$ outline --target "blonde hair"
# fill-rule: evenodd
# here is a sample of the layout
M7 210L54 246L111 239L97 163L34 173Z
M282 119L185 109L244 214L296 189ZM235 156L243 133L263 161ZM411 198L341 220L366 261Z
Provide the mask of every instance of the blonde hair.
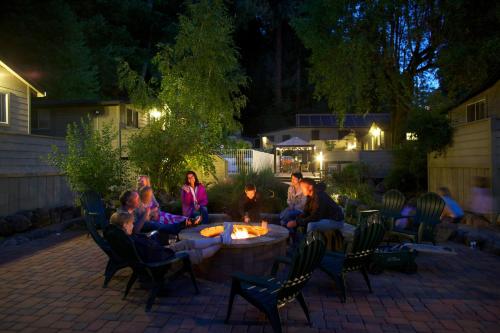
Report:
M142 199L145 193L149 191L152 191L152 188L149 186L143 186L141 189L140 187L139 194L141 198Z
M114 213L113 213L110 219L110 223L117 226L123 228L123 226L131 221L133 222L133 215L127 212L116 212Z
M146 186L150 186L151 185L151 181L149 176L147 175L139 175L138 177L137 184L140 185L141 179L145 178L143 179L147 180L145 182Z

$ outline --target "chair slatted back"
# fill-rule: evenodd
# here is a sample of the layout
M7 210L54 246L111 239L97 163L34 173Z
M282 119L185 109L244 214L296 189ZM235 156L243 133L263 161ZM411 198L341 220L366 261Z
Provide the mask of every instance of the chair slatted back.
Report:
M96 223L95 221L97 220L98 214L93 213L89 212L86 212L85 217L86 228L95 242L108 256L113 256L111 248L109 244L98 231L96 227Z
M281 306L294 300L296 296L300 293L302 289L312 276L312 272L319 266L326 250L326 241L322 233L318 232L312 232L307 234L307 235L296 250L292 259L292 263L286 279L282 282L282 286L278 293L278 305Z
M397 217L401 215L401 212L404 207L405 201L405 196L398 190L393 189L388 191L383 195L382 202L382 207L380 212L383 217L388 218Z
M430 192L420 196L417 200L417 208L416 212L415 221L419 223L418 236L418 242L425 241L433 241L434 239L435 226L440 223L440 218L443 211L445 207L445 202L437 193Z
M105 208L101 196L97 193L92 191L88 191L81 194L80 199L82 206L84 210L84 214L86 215L91 212L97 215L95 218L94 223L97 227L98 226L103 229L108 223L105 212Z
M344 263L344 271L353 271L358 270L367 264L371 258L372 255L384 237L385 229L381 223L377 222L378 223L372 223L366 226L361 226L356 229L354 239L351 250L346 255Z

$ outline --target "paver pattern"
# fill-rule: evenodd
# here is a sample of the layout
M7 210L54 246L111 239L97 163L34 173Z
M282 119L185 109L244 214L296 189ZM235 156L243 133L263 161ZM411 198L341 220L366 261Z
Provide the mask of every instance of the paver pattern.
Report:
M170 332L272 332L262 314L240 299L236 300L230 325L223 324L229 293L229 285L200 280L201 295L195 295L188 279L183 277L170 285L167 295L158 299L149 314L144 312L146 292L138 288L132 290L127 301L121 298L130 270L122 270L111 282L107 289L102 289L103 275L106 258L92 240L82 233L67 233L19 246L2 249L0 253L0 332ZM348 298L345 304L339 302L332 280L317 270L304 292L311 312L313 327L308 327L298 304L291 304L280 311L285 332L500 332L500 258L458 245L450 245L456 247L459 256L420 255L417 259L419 270L417 274L408 275L394 271L371 277L374 293L370 295L359 272L348 275Z

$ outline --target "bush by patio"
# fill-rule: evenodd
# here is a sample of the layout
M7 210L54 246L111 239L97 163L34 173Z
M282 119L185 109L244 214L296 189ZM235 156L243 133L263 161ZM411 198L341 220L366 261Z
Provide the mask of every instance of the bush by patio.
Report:
M263 170L259 172L251 172L247 174L241 174L231 177L226 182L221 182L209 187L208 192L209 203L208 206L209 212L218 213L237 211L239 202L244 193L245 184L252 183L256 185L258 193L260 193L262 199L262 212L267 213L278 213L286 207L287 191L288 186L277 179L276 179L272 170Z

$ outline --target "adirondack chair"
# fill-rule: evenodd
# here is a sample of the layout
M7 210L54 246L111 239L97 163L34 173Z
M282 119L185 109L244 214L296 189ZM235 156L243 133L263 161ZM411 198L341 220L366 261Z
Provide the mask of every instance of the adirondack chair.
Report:
M415 216L404 216L412 219L414 224L418 224L418 228L413 230L391 231L390 235L408 239L415 243L427 242L431 242L435 245L435 241L436 225L440 223L440 218L445 206L445 202L440 196L435 193L431 192L424 194L417 199L417 207Z
M128 267L132 268L132 273L127 284L124 294L123 299L127 297L131 288L139 277L145 277L152 282L152 284L145 308L146 313L150 311L155 300L158 294L165 285L165 278L174 264L177 267L176 263L180 263L180 268L168 276L170 280L184 273L188 273L191 279L196 294L198 294L199 290L193 273L189 256L187 253L177 253L171 258L167 260L151 263L147 263L141 260L135 247L133 240L125 235L116 239L110 240L110 245L114 252L118 254L126 260Z
M265 313L269 320L274 332L278 333L282 332L280 316L278 309L290 302L297 300L305 313L308 323L311 324L308 308L301 290L311 277L313 271L320 263L325 251L326 245L324 237L320 232L311 232L304 238L291 257L277 257L271 271L271 276L266 277L252 276L246 275L239 273L233 274L232 283L226 319L224 323L228 323L230 317L235 296L239 295L261 311ZM279 279L277 276L278 269L280 264L285 264L289 266L288 273L284 279Z
M108 219L106 218L105 209L101 196L95 192L89 191L81 194L80 201L84 210L84 214L87 214L87 212L91 212L95 215L94 220L94 225L102 229L109 223Z
M357 227L353 242L347 251L327 251L320 265L320 269L326 273L334 280L336 285L340 290L342 303L346 303L346 296L345 277L346 273L360 270L371 294L372 290L367 271L368 266L372 258L373 253L384 237L385 229L383 225L378 221L368 221L367 225Z
M395 220L401 217L401 213L404 207L406 200L404 194L397 190L393 189L388 191L383 195L382 202L382 206L380 210L380 216L385 225L387 230L393 230Z
M87 229L89 233L95 242L108 257L108 262L106 266L104 275L105 277L103 285L103 289L107 287L109 282L117 271L118 271L129 266L127 262L122 258L119 257L111 248L109 244L102 236L98 231L96 227L96 221L98 221L100 215L89 211L85 211L85 220Z

